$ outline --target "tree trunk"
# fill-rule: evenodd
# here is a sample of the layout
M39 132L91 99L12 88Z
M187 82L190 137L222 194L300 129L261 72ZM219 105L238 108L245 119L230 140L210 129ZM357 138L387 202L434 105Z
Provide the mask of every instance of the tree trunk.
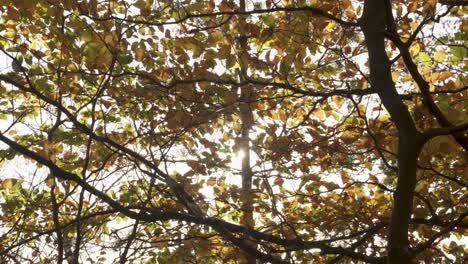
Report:
M365 36L365 41L368 48L371 86L376 89L381 100L391 117L399 132L399 144L397 157L398 165L398 180L396 192L394 194L394 203L388 231L387 252L388 250L388 263L411 263L411 257L409 249L408 233L410 220L413 208L413 195L416 182L417 160L421 149L424 143L406 106L398 94L391 76L391 66L385 50L385 32L387 28L386 21L386 9L385 0L365 0L363 14L360 20L360 24Z
M253 210L252 181L252 171L250 161L250 140L249 135L253 120L250 105L251 97L254 89L249 85L240 86L241 91L239 109L240 110L242 127L240 143L240 148L244 153L241 166L242 186L241 192L242 198L242 203L241 208L242 212L241 219L241 224L248 227L254 227ZM242 82L247 79L248 60L248 51L247 38L244 29L245 28L243 24L245 22L240 16L238 23L240 24L241 34L239 43L240 45L240 59L239 57L240 65L239 78ZM257 259L246 253L241 261L247 264L255 264ZM243 13L246 9L245 4L245 0L241 0L239 8ZM250 245L255 248L255 244L248 243Z
M412 135L408 136L400 133L398 152L398 180L396 192L394 194L394 203L388 233L388 243L387 247L388 255L388 263L411 263L411 257L408 237L409 223L413 208L413 195L416 183L417 160L423 144L419 137Z

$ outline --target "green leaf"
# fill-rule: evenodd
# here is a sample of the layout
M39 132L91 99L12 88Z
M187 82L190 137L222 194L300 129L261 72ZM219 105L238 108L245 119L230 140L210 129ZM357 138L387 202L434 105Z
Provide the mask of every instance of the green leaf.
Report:
M434 61L438 62L439 63L443 62L445 60L446 54L444 50L440 50L436 52L434 57Z
M274 19L273 15L265 15L261 18L263 19L263 23L269 27L275 27L275 17Z
M430 56L425 52L420 52L418 57L420 62L424 65L427 66L431 66L432 64L432 60Z

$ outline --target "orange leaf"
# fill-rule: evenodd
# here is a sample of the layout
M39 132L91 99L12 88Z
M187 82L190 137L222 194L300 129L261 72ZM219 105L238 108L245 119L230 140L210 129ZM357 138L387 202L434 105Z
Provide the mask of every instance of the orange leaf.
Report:
M207 182L207 185L212 186L216 184L216 178L214 177L210 177Z

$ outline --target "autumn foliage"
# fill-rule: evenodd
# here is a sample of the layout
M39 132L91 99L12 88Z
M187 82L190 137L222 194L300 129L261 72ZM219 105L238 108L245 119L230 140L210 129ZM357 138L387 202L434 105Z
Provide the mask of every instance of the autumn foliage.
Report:
M466 256L462 241L466 227L468 126L467 101L467 7L461 1L373 0L291 0L277 1L223 0L187 1L126 0L17 0L0 2L0 263L147 263L412 263L461 263Z

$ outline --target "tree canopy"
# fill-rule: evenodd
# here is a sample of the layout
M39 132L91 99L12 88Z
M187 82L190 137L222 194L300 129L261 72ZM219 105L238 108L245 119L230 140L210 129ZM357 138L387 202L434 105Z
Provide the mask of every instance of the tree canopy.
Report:
M468 125L467 79L468 26L466 1L370 0L206 0L202 1L180 0L0 0L0 69L0 263L217 263L461 263L466 256L463 240L466 226Z

